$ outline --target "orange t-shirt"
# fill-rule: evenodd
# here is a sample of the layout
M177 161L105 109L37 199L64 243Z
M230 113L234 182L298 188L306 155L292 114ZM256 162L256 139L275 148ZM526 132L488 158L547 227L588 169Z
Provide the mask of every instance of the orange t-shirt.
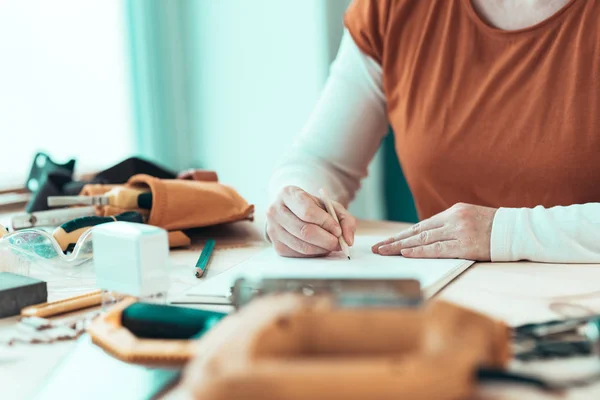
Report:
M381 64L389 119L395 135L398 156L421 217L426 218L459 202L498 207L522 207L566 205L600 201L600 1L572 0L560 11L537 25L516 31L503 31L486 24L474 10L470 0L355 0L345 15L345 24L359 48Z

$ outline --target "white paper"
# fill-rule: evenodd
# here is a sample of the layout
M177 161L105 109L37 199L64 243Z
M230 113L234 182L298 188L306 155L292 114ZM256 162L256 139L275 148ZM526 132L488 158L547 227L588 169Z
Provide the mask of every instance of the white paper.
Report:
M370 246L386 238L370 236L358 236L351 250L351 261L343 253L337 252L322 258L286 258L278 256L272 248L265 250L246 261L192 288L186 295L225 295L236 280L241 277L256 278L330 278L381 279L396 279L411 278L419 280L426 296L430 297L471 265L472 261L452 259L411 259L398 256L381 256L372 253Z

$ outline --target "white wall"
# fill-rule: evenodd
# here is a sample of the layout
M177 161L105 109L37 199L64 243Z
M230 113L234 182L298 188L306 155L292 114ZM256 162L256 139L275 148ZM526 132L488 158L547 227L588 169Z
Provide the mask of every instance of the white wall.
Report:
M194 7L196 70L197 76L194 83L197 108L194 112L196 163L218 171L221 181L237 188L244 197L263 210L267 205L267 183L273 169L307 119L326 80L332 55L331 44L341 37L341 14L349 0L304 0L292 1L270 0L221 0L197 2ZM378 198L362 194L353 209L358 216L377 218L381 213ZM376 180L367 184L376 187Z
M24 183L30 167L33 155L38 150L47 150L58 163L73 157L77 157L79 169L98 170L129 155L133 147L131 138L132 134L128 71L126 61L125 25L123 4L119 1L91 0L86 1L76 0L0 0L0 148L0 187Z

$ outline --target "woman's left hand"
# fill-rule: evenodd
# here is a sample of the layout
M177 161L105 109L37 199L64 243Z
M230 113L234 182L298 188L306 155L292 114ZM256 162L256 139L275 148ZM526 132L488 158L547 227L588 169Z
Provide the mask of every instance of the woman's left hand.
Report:
M372 246L372 251L377 254L384 255L401 255L408 258L461 258L482 261L489 261L491 257L490 252L491 233L493 220L497 209L467 204L459 203L446 210L417 224L393 237Z

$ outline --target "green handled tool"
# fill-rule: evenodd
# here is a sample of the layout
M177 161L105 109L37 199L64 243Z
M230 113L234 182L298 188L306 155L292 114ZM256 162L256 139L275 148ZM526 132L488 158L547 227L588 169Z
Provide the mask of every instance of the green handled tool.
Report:
M144 223L145 221L143 216L137 212L126 212L118 215L106 217L92 216L88 216L74 219L61 225L53 232L53 236L57 241L64 253L65 252L72 251L80 237L88 230L94 226L115 221L122 221L138 223Z

